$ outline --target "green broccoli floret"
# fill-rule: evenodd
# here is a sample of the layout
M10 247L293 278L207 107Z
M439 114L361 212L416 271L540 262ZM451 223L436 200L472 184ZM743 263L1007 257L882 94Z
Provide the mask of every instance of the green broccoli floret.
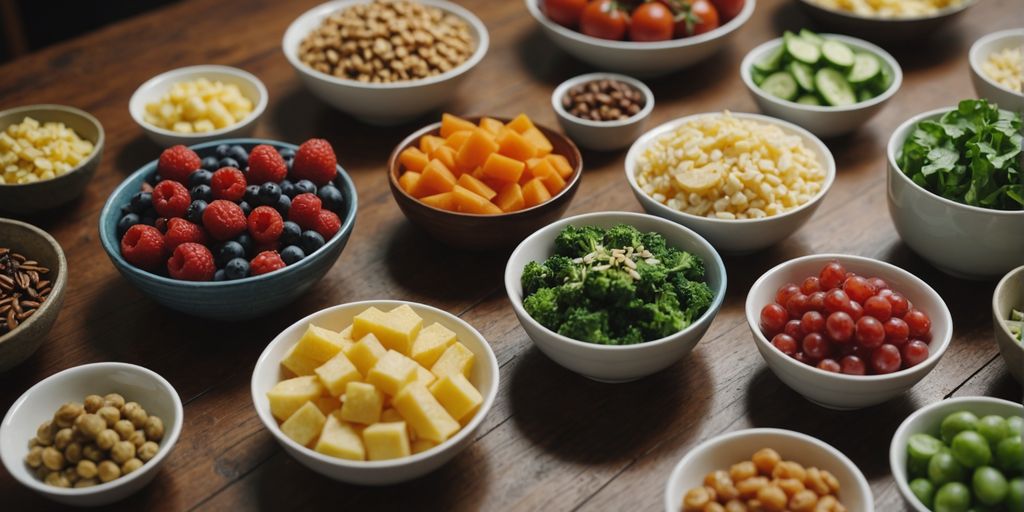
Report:
M698 280L703 278L704 272L704 266L702 261L691 253L674 249L669 249L660 259L662 264L667 268L667 273L680 273L688 279L693 280Z
M543 265L549 270L551 277L551 285L555 286L567 283L577 282L582 279L582 275L580 265L573 263L572 259L566 256L560 255L555 255L548 258Z
M641 242L644 247L653 254L655 258L661 259L669 249L666 239L661 234L654 232L649 232L641 234Z
M589 298L600 303L605 303L609 306L615 307L627 304L636 295L636 282L624 271L616 269L610 269L606 271L590 273L586 277L583 284L583 292Z
M711 289L706 283L698 281L685 281L676 285L681 301L684 305L684 314L687 326L701 317L705 311L709 308L714 300L714 295Z
M561 315L559 311L556 289L552 288L541 288L524 298L523 305L528 314L539 323L545 327L552 330L557 330L561 322Z
M608 229L605 233L603 240L603 245L608 248L615 248L636 247L642 244L642 235L640 231L631 226L621 224Z
M524 267L521 280L524 295L528 296L534 293L541 288L549 287L553 284L552 279L552 273L547 266L532 261Z
M584 292L582 283L577 282L573 282L555 288L555 292L560 310L565 311L577 307L589 307L591 302Z
M560 334L578 340L601 344L612 344L612 339L609 334L608 313L604 310L592 312L584 308L574 308L568 312L563 323L556 331Z
M563 229L561 233L555 238L555 251L557 255L567 256L571 258L582 257L594 251L598 245L602 242L604 235L604 231L600 228L589 226L577 226L569 225Z
M671 290L663 290L654 301L643 304L637 312L638 327L643 331L645 340L653 340L665 337L680 331L688 325L675 292Z
M630 326L624 330L622 335L615 340L615 344L622 345L629 345L643 343L645 340L642 332L640 328L636 326Z

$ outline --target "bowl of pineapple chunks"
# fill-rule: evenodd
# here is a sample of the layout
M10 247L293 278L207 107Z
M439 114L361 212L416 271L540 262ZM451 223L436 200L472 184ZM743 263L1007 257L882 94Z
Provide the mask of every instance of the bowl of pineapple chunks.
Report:
M499 372L496 357L484 337L469 324L449 313L426 305L401 301L382 300L357 302L330 307L303 318L283 331L267 347L256 363L251 383L252 398L261 421L290 455L311 470L338 481L363 485L387 485L416 478L440 467L472 442L474 434L493 404L498 388Z

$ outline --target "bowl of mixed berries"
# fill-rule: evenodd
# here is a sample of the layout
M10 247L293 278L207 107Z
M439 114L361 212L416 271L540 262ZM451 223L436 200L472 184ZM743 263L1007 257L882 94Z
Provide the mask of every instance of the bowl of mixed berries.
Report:
M165 149L160 156L131 175L109 196L100 216L100 241L119 272L148 296L171 309L206 318L237 320L255 317L291 302L320 280L338 258L352 231L357 204L355 186L338 163L332 146L324 139L310 139L300 146L262 139L233 139Z

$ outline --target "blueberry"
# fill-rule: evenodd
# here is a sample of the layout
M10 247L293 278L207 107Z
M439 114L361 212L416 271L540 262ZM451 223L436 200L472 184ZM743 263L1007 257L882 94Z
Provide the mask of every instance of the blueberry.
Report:
M119 237L123 236L124 233L132 226L138 224L141 220L138 214L132 213L128 213L119 220L117 227L117 232Z
M283 224L283 229L279 239L282 246L295 245L299 243L302 232L301 228L297 223L290 221L285 221Z
M317 188L315 184L308 180L299 180L295 185L296 195L304 193L311 193L315 194L317 192Z
M283 217L287 217L290 210L291 200L287 195L281 194L278 198L276 205L274 207Z
M294 149L290 148L279 148L278 151L282 158L286 159L294 158L296 153Z
M155 225L156 217L152 216L143 216L140 221L139 223L151 226Z
M294 197L296 193L294 184L289 180L285 179L280 182L279 186L283 195L290 197Z
M215 272L214 277L214 281L225 281L226 279L225 271L222 269L217 269Z
M248 276L250 268L249 262L245 258L237 257L227 262L224 269L225 275L228 280L242 279Z
M299 246L291 245L284 248L279 254L286 265L291 265L298 262L305 257L305 253Z
M290 172L292 171L293 166L294 158L288 158L284 159L286 165L286 169Z
M336 212L341 210L343 203L343 197L339 189L332 184L328 184L320 188L317 193L318 196L321 200L323 208Z
M274 206L278 205L278 200L281 196L281 188L275 183L271 182L267 182L259 186L258 198L257 203L261 205Z
M133 213L142 214L151 208L152 208L152 194L149 192L139 192L132 197L130 201L130 211Z
M230 150L230 146L226 144L221 144L216 147L214 152L217 157L222 159L228 157Z
M128 204L122 205L119 209L121 216L125 215L129 213L133 213L132 210L130 203Z
M201 200L209 202L213 200L211 187L208 185L198 185L193 187L190 191L191 198L194 200Z
M189 175L188 182L189 187L194 187L198 185L210 185L212 177L212 171L204 169L201 169L196 171Z
M243 167L247 166L249 154L242 146L238 145L231 145L229 152L228 157L232 158L240 163Z
M239 162L233 158L227 157L219 160L218 165L218 169L224 167L230 167L240 169Z
M159 174L155 173L153 174L152 174L146 178L146 182L152 186L154 186L160 182L162 180Z
M254 249L254 243L252 237L247 233L243 233L236 237L234 241L242 246L246 255L252 254Z
M222 268L227 265L228 262L236 258L244 258L247 256L245 247L237 241L232 240L222 243L216 254L216 260L217 266Z
M251 204L258 204L258 199L260 187L254 184L252 185L248 185L245 190L244 200Z
M194 199L186 211L186 218L191 222L200 226L204 225L203 224L202 216L208 205L207 201L199 199Z
M306 254L311 254L324 245L325 245L325 240L320 234L312 230L309 230L302 232L299 244Z
M201 168L210 172L214 171L218 169L219 158L216 156L207 156L201 160Z
M251 212L252 208L248 202L244 201L243 201L238 204L242 211L245 216L248 217Z
M159 215L153 207L147 209L139 215L144 219L147 218L151 218L155 219L159 217Z

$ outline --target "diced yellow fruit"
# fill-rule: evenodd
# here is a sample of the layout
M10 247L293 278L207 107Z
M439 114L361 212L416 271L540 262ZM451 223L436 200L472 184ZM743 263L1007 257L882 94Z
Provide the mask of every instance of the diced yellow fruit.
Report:
M392 396L398 393L402 387L416 379L416 369L418 365L411 359L394 350L389 350L383 357L379 359L367 375L366 381L385 393Z
M342 404L339 398L331 396L322 396L315 399L314 403L325 415L333 413L341 408Z
M284 434L299 444L305 446L309 446L317 437L320 433L326 421L326 417L312 401L307 401L304 405L297 410L285 421L281 425L281 429Z
M355 316L351 325L352 329L350 333L353 339L359 340L366 335L372 333L371 327L375 325L383 322L386 314L382 311L375 307L370 307Z
M423 439L420 439L413 442L411 446L411 450L413 454L421 453L434 447L437 446L438 443Z
M312 375L317 367L321 365L319 362L297 353L298 345L295 345L289 350L284 359L283 358L280 364L297 376Z
M475 360L475 354L458 341L450 345L430 369L433 374L439 378L441 378L451 373L460 373L467 377L469 377L472 366Z
M429 368L434 364L448 346L456 342L456 337L455 333L438 323L435 323L423 328L413 342L410 356L418 363L424 367Z
M342 339L343 349L352 344L356 342L352 335L353 330L353 326L350 325L338 333Z
M353 460L365 460L365 450L360 433L350 425L341 421L333 414L327 417L315 449L316 451L330 456Z
M341 413L341 418L347 421L369 425L378 422L383 408L383 395L371 384L359 382L349 382L346 387Z
M307 402L313 400L322 395L325 389L316 376L310 375L285 380L277 383L267 394L272 415L280 421L284 421Z
M382 411L380 418L380 422L394 422L405 421L395 408L389 408Z
M362 376L355 366L342 351L340 352L315 370L316 374L332 396L339 396L345 391L345 387L347 383L352 381L361 380Z
M437 379L435 375L425 368L421 366L417 365L416 371L417 373L416 377L416 381L428 387L434 383Z
M440 443L443 442L460 429L460 425L450 415L425 386L418 382L414 382L405 386L393 399L393 404L395 408L409 424L411 424L418 437Z
M358 341L346 349L345 354L355 366L361 375L365 375L387 351L373 334L367 334Z
M407 305L402 305L386 313L371 308L356 316L353 321L353 334L373 333L385 348L395 350L404 355L408 355L413 341L418 334L422 326L422 319Z
M362 435L369 460L382 460L399 458L409 456L411 453L409 440L406 429L406 425L404 421L399 422L377 423L364 429Z
M343 339L339 333L310 324L302 337L295 346L294 354L299 355L322 364L342 350L343 343Z
M455 420L460 421L476 409L483 402L483 397L479 392L462 373L451 373L441 378L430 387L430 391L434 396Z

